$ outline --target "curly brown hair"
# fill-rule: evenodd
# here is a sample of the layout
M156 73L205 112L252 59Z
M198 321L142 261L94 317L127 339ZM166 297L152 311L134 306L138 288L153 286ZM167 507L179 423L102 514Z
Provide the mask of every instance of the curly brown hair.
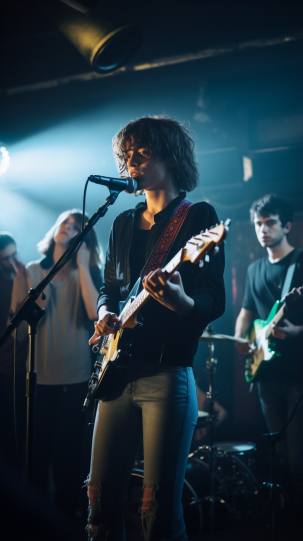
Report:
M175 184L178 191L191 191L198 185L198 171L195 159L194 150L194 143L187 130L180 122L169 117L160 115L143 117L130 122L125 126L114 136L112 146L113 152L117 165L120 176L128 174L125 156L127 144L131 142L132 139L145 145L151 149L153 158L168 162L174 162L175 166L172 170Z

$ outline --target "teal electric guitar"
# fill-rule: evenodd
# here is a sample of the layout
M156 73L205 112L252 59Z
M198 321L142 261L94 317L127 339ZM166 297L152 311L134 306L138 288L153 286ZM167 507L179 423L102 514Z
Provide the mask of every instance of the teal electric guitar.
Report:
M286 305L280 301L276 301L272 308L267 320L256 319L253 324L253 328L248 338L253 352L250 358L246 359L245 378L247 382L251 383L258 380L265 362L271 361L275 356L279 356L279 353L274 350L275 345L271 337L273 329L272 328L272 323L276 324L283 318Z
M246 361L245 377L247 382L251 383L258 380L266 362L270 361L276 357L281 355L275 348L276 346L274 339L271 339L273 330L272 325L273 323L277 325L280 320L284 317L285 313L286 303L284 302L285 296L280 301L276 301L271 310L267 320L256 319L253 324L253 328L248 338L252 352L251 356ZM298 310L300 307L303 308L303 285L297 288L294 288L288 296L288 310Z

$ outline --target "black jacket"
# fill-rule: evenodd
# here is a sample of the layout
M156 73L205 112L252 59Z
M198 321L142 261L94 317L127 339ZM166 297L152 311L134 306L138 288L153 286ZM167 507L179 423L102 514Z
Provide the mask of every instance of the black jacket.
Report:
M195 300L195 306L191 312L185 316L175 313L151 298L140 310L144 323L142 328L136 327L133 353L135 357L142 357L152 362L160 362L172 365L191 365L198 346L198 340L206 326L224 313L225 305L225 294L223 278L224 264L224 251L221 245L219 255L210 258L210 262L200 269L198 265L186 262L179 268L185 292ZM119 313L118 302L125 300L130 292L130 276L129 255L134 225L137 217L146 207L146 203L139 203L135 209L130 209L120 214L115 220L110 235L104 271L104 282L98 301L98 310L102 304L107 304L112 312ZM205 202L201 202L192 206L187 215L180 231L169 253L166 263L182 248L191 237L219 222L214 208ZM186 193L182 193L154 217L155 223L146 246L145 261L147 259L174 210L184 197Z

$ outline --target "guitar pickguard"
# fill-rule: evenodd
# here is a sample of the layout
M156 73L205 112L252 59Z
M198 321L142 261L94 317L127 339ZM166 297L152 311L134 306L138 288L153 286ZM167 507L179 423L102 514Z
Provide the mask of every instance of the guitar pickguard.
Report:
M116 361L118 353L118 346L120 338L123 332L123 329L118 331L115 335L109 335L108 340L103 342L102 347L101 353L103 356L103 361L108 362L112 361L112 362Z
M280 304L278 300L274 305L266 321L258 319L254 321L253 329L249 337L249 340L254 353L246 360L245 371L245 378L247 382L251 383L258 380L262 369L262 363L270 361L277 355L280 355L274 349L274 345L268 336L270 330L270 326L276 315Z

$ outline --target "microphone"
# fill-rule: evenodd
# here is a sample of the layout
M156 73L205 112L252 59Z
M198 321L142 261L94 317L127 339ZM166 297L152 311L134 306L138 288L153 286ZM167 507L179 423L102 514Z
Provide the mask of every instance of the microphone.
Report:
M116 179L118 178L105 177L96 175L92 175L88 177L89 182L90 181L97 184L106 186L110 189L117 191L124 191L128 193L134 193L137 189L137 183L134 179L130 177L122 178Z

